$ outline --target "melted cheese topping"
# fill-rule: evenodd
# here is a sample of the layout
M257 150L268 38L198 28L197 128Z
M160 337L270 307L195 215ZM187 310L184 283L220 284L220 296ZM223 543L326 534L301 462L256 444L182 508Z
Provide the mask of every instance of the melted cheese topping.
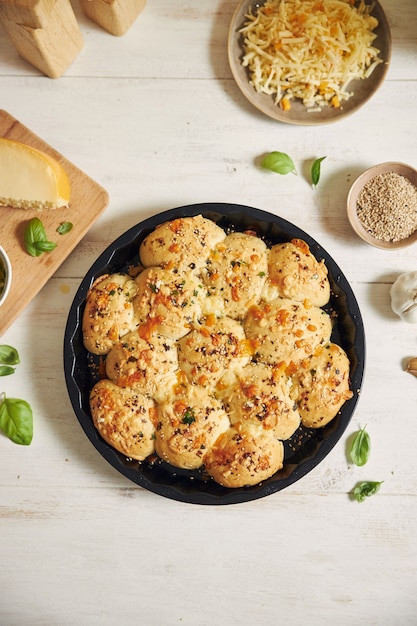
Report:
M244 55L241 63L249 69L251 83L257 92L273 95L277 104L285 110L291 109L291 99L300 99L308 110L319 110L324 106L338 106L354 94L348 90L351 81L355 79L366 79L382 60L378 56L380 51L372 45L376 36L373 32L378 25L377 19L370 15L371 7L361 0L356 8L350 0L267 0L255 13L249 12L246 25L242 28Z
M227 233L209 220L199 217L170 221L149 234L141 245L139 273L134 280L128 274L116 273L98 278L88 293L83 321L84 343L87 350L106 357L100 374L106 377L92 389L90 404L93 421L100 434L109 444L128 457L142 460L155 452L159 458L175 467L192 470L204 467L205 474L226 487L235 488L259 483L276 473L283 465L283 441L295 436L300 423L311 428L320 427L335 417L341 406L353 394L349 389L349 361L342 348L330 342L332 327L330 316L318 303L327 304L330 292L326 266L313 256L305 242L297 240L268 248L262 239L250 232ZM159 263L145 268L142 253L148 262ZM191 249L198 257L185 255Z

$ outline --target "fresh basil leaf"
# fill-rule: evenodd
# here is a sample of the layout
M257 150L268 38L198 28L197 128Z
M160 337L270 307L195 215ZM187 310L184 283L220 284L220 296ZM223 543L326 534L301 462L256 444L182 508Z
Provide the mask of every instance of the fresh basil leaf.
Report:
M353 496L357 502L363 502L366 497L370 497L378 492L383 481L377 482L379 481L365 481L357 484L353 491Z
M366 464L369 458L371 446L370 443L370 437L365 428L358 431L353 441L350 453L351 459L354 464L358 466L362 466Z
M43 253L40 251L31 243L26 242L26 249L27 251L31 256L36 257L40 256Z
M316 187L320 179L321 171L321 165L322 161L326 158L325 156L315 160L311 168L311 178L313 187Z
M35 249L40 252L50 252L56 248L57 244L54 243L49 241L38 241L33 244Z
M24 234L24 240L27 252L32 256L36 257L41 255L44 252L51 252L57 245L48 241L45 229L40 219L36 217L30 220L25 229Z
M70 222L62 222L58 227L56 230L60 235L62 235L66 234L72 230L73 226L74 225Z
M290 173L297 174L296 169L294 164L291 158L286 154L282 152L274 151L264 157L261 162L261 167L272 171L279 174L284 175Z
M20 360L18 352L15 348L9 345L4 344L0 346L0 363L7 365L16 365L20 363Z
M13 398L6 398L4 394L0 406L0 429L14 442L21 445L29 445L33 437L33 414L30 405L24 400Z
M47 240L46 232L42 222L39 218L35 217L30 220L25 230L25 237L32 243L38 241Z
M0 365L0 377L5 376L7 376L12 374L15 372L15 368L7 365Z

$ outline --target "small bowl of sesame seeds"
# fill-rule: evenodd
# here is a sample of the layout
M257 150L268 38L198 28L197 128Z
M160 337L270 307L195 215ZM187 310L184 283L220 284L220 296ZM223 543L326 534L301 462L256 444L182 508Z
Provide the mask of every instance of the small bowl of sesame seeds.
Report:
M348 195L347 206L348 218L353 229L364 241L376 247L386 249L395 249L409 245L417 241L417 170L406 164L395 162L388 162L371 167L360 175L353 184Z

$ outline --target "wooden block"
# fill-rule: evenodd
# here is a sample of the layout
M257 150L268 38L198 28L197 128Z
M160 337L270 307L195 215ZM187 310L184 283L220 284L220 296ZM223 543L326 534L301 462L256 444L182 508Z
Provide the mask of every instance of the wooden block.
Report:
M59 78L74 60L83 46L83 39L69 0L56 0L49 15L46 25L41 28L34 28L11 21L5 18L1 9L0 12L0 20L18 52L23 58L51 78Z
M57 1L55 0L0 0L0 13L3 19L23 26L27 26L33 28L42 28L47 26L51 14Z
M80 0L80 4L84 13L91 19L103 28L112 34L118 36L124 35L136 19L145 6L147 0Z

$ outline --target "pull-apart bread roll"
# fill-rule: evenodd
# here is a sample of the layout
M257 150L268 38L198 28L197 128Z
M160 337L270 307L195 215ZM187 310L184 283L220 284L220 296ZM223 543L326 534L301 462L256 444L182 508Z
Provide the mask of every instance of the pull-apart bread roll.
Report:
M297 409L297 405L291 397L292 380L283 370L283 367L275 367L260 363L251 363L237 375L238 382L230 391L228 413L232 424L241 423L245 424L249 423L260 427L278 439L285 440L292 436L300 424L300 415Z
M307 243L299 239L294 239L290 242L275 245L269 250L268 267L269 279L266 294L273 294L266 296L269 300L277 296L302 301L307 299L314 305L320 307L326 305L330 298L330 287L327 268L323 261L318 261L311 252Z
M216 442L205 457L205 468L209 475L213 477L215 481L226 487L233 488L255 485L268 478L283 467L284 450L283 443L261 429L249 424L236 424L220 435Z
M151 398L128 388L121 388L110 380L104 379L96 383L90 394L90 405L94 425L104 440L117 450L128 457L137 460L143 460L154 452L155 431L153 421L155 410L155 403Z
M201 283L191 272L184 273L157 267L150 267L141 272L136 279L137 289L137 295L134 300L134 307L135 313L141 325L147 325L153 331L172 339L179 339L187 334L191 329L193 325L202 315L201 299L203 290Z
M84 346L92 353L99 355L107 354L114 344L125 334L137 327L138 323L136 319L132 302L137 292L137 285L128 275L120 273L100 276L92 285L87 295L86 306L84 311L82 325Z
M93 422L103 439L126 457L142 461L154 454L172 466L186 470L202 470L202 479L211 479L230 489L260 484L281 469L284 461L284 441L297 436L299 426L318 428L326 425L352 395L349 386L350 361L342 349L331 341L332 318L323 308L330 300L330 286L324 262L316 259L305 242L298 239L268 247L253 231L227 232L211 220L199 216L166 221L146 236L139 248L140 263L134 279L127 274L116 273L99 277L89 290L83 320L84 346L92 353L104 359L97 371L104 379L95 384L89 397Z
M230 423L222 404L202 388L198 388L191 385L183 385L181 390L168 401L160 403L158 410L158 420L156 426L156 450L159 456L174 466L186 469L196 469L202 466L207 452L212 447L218 436L228 428Z
M206 263L206 267L203 273L209 296L221 297L224 304L224 314L235 319L242 319L250 306L258 303L265 283L268 269L267 260L267 248L264 242L255 236L243 233L232 233L215 247Z
M256 358L263 362L273 364L282 361L296 363L309 356L320 346L328 342L331 336L332 326L330 317L323 309L289 299L279 298L269 303L263 303L250 309L244 323L246 334L253 344Z
M349 387L349 373L350 369L348 357L341 347L330 342L309 359L303 362L293 377L294 387L294 394L296 398L303 425L309 428L318 428L326 425L334 418L344 403L351 398L353 394Z
M200 216L185 218L178 218L160 225L145 238L141 245L139 250L141 261L145 267L156 266L168 267L183 271L199 269L204 265L211 250L216 244L224 239L226 235L223 229L218 226L212 221Z
M131 389L158 399L171 392L172 387L176 384L177 380L178 359L176 342L172 340L154 333L150 336L143 332L143 326L129 333L113 346L106 358L106 373L108 378L121 387Z
M248 345L242 325L237 321L227 317L217 318L213 315L208 315L203 323L199 325L187 335L179 341L179 366L186 374L189 381L206 387L214 388L227 371L238 371L250 361L250 354Z

